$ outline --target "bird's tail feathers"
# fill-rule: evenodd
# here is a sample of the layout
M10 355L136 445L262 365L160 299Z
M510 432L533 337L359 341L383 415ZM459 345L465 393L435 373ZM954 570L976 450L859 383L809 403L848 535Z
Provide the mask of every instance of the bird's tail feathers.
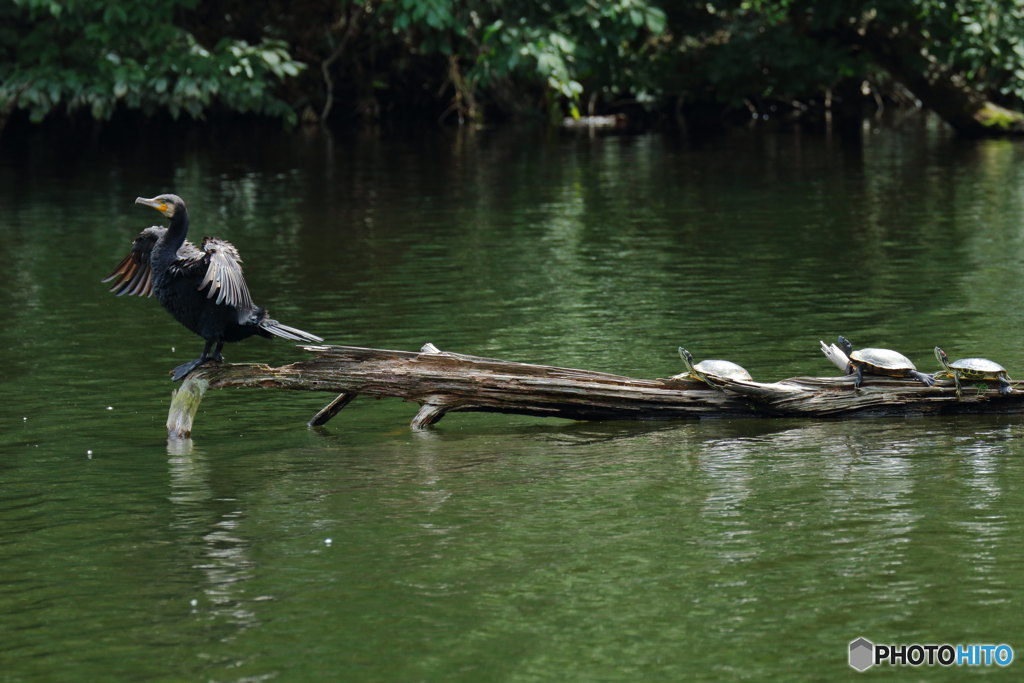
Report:
M320 337L299 329L288 326L269 318L264 318L259 324L261 328L276 336L295 341L311 343L319 343L325 341Z

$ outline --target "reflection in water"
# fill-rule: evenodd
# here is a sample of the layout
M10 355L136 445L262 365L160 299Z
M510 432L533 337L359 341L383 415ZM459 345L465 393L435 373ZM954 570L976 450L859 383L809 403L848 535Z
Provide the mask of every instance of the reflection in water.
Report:
M202 578L195 587L197 592L190 602L198 613L209 615L221 623L233 625L238 631L222 637L228 639L237 637L239 631L259 625L259 621L251 603L268 597L249 598L244 583L253 577L253 563L249 556L249 542L238 532L245 515L237 506L237 501L215 498L209 483L209 465L204 454L191 450L185 455L171 454L168 460L171 512L174 518L170 526L180 543L179 552L182 557L193 558L192 569L198 571Z
M168 438L167 443L167 455L173 458L184 458L192 454L194 447L193 440L188 436L183 438Z
M920 421L901 422L868 420L806 425L752 438L709 439L701 445L701 463L711 489L702 507L702 522L718 532L708 537L723 563L750 562L748 571L771 583L772 567L796 567L806 558L829 570L830 582L839 590L884 591L883 603L888 618L909 623L942 592L953 591L985 605L1012 605L1015 597L1004 576L994 576L996 558L1019 554L1000 508L1001 490L996 463L1006 463L1008 438L1020 425L1006 425L979 431L971 424L964 436ZM772 530L772 518L782 502L786 527ZM795 485L797 495L788 498L782 491ZM746 603L757 595L745 593ZM765 453L776 454L767 463Z

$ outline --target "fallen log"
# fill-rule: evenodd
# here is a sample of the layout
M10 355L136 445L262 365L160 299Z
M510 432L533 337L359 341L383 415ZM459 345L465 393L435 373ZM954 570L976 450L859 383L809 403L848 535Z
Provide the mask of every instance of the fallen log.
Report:
M190 416L174 405L168 419L168 432L171 437L185 437L190 433L198 388L190 383L204 382L203 388L255 387L334 392L339 395L308 422L312 427L324 424L357 396L394 397L422 405L410 426L419 430L437 422L448 412L492 412L584 420L643 419L669 419L707 417L734 417L748 414L757 408L742 397L735 397L692 380L647 380L571 368L526 364L441 351L429 343L418 352L339 346L304 346L314 357L276 368L263 364L206 364L191 372L179 390L192 397L187 405L192 411Z
M774 383L762 383L722 378L718 383L722 390L733 395L746 397L758 406L761 414L789 417L880 416L908 416L971 413L1024 413L1024 395L1018 387L1019 382L1011 382L1015 392L1001 396L994 383L966 384L962 396L958 398L953 380L938 380L934 386L926 387L916 380L867 375L860 389L853 386L853 376L833 377L794 377Z
M654 420L721 417L782 416L825 417L856 414L877 415L907 415L954 412L1024 412L1024 392L1002 396L993 388L967 389L959 401L951 380L927 388L915 381L870 376L858 390L853 387L851 377L799 377L771 383L721 379L715 389L690 378L642 379L577 369L520 363L440 351L430 343L417 352L342 346L303 346L313 357L275 368L264 364L206 364L192 371L176 394L167 423L170 438L184 438L190 435L196 409L207 388L254 387L333 392L338 396L308 421L311 426L323 425L357 396L395 397L421 405L410 426L414 429L425 429L450 412L488 412L586 420Z

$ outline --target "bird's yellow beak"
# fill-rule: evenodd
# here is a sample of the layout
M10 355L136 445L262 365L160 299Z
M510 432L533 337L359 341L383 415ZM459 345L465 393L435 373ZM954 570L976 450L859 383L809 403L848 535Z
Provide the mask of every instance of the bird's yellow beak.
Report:
M166 202L155 199L150 199L141 197L137 197L134 203L151 207L166 216L170 216L169 210L173 211L169 205Z

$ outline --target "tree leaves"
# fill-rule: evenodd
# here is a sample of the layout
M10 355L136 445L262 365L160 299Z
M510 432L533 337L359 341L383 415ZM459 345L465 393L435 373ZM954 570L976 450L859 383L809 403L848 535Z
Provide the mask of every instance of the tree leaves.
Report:
M888 76L847 36L872 23L889 27L903 40L919 41L923 60L956 73L979 92L1011 105L1024 101L1024 0L675 0L334 0L333 4L295 3L287 21L262 5L230 3L234 13L246 12L245 22L197 0L10 0L0 3L0 112L15 106L27 111L33 121L78 110L103 119L122 108L203 118L215 110L258 113L294 122L297 114L281 93L318 106L324 96L319 68L310 75L296 53L312 61L327 60L338 43L349 43L330 75L343 82L353 110L381 111L374 103L387 102L395 109L450 97L449 111L469 112L481 102L578 114L586 105L623 99L643 104L679 97L735 106L766 100L789 102L815 97L846 81L884 82ZM184 28L199 15L208 25ZM326 5L336 14L323 26Z
M12 4L0 4L0 24L20 26L25 30L0 32L0 104L28 109L31 121L40 121L58 109L70 113L83 108L99 120L110 118L119 106L150 112L163 109L175 117L183 112L194 118L201 118L214 106L234 111L262 113L294 123L297 115L277 94L277 84L298 75L306 67L292 57L284 41L265 39L254 46L243 40L227 38L211 49L198 43L194 36L171 21L177 9L194 5L193 0L139 3L132 0L83 0L73 3L42 2L38 0L17 0ZM7 55L17 55L17 61L3 58Z

